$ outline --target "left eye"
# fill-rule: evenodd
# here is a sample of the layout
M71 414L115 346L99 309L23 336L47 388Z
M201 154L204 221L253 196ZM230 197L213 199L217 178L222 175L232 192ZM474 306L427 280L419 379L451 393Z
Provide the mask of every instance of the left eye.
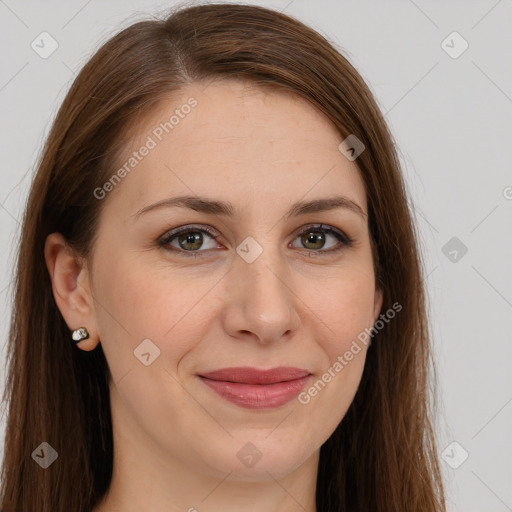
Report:
M198 252L206 252L199 249L216 249L216 233L205 228L194 228L186 226L166 234L159 242L159 245L169 250L177 252L187 256L196 256ZM331 227L326 227L320 226L311 226L299 233L297 237L304 246L303 248L311 252L325 253L339 250L351 244L351 240L347 236ZM325 248L327 237L332 237L335 243ZM210 247L204 247L205 234L210 240Z
M336 251L341 249L345 246L350 246L351 240L345 235L330 227L324 227L320 226L313 226L308 228L300 233L299 236L302 244L305 245L307 250L322 249L321 251L312 251L323 253ZM335 239L336 243L327 248L325 247L326 239L329 236ZM311 244L315 247L307 247L307 244Z

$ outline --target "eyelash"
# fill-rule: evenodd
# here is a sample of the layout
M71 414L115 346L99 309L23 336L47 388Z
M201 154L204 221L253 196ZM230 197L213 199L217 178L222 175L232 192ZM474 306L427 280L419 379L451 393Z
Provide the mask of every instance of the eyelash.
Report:
M158 245L165 250L175 253L185 257L203 257L205 253L209 254L209 250L197 251L187 251L169 246L170 242L183 233L194 232L198 232L205 233L217 242L218 234L209 228L205 227L197 228L190 226L184 226L165 234L162 238L158 240ZM340 243L338 247L325 250L314 250L304 249L309 255L314 254L314 255L329 256L337 253L347 247L351 247L354 241L341 232L331 227L325 227L321 224L318 225L309 225L297 234L296 238L310 231L320 231L326 234L331 234L337 238Z

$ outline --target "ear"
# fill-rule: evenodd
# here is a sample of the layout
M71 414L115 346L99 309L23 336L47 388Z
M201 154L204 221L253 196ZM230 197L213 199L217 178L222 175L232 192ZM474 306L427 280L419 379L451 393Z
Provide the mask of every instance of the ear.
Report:
M52 233L46 239L44 252L46 264L51 278L53 294L57 305L68 327L72 331L85 326L89 333L89 338L81 341L76 345L81 349L87 351L93 350L99 344L99 337L94 312L89 276L84 260L73 253L66 240L60 233ZM74 343L71 339L70 331L70 343Z
M383 291L380 289L376 289L375 291L374 308L374 316L373 323L374 325L377 321L379 317L381 310L383 302Z

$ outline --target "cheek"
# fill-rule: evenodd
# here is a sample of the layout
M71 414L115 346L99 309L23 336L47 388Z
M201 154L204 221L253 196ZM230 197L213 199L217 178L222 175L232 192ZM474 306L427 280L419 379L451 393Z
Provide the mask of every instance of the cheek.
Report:
M316 340L325 355L323 367L319 373L317 381L312 382L313 388L307 389L303 403L317 401L316 407L325 408L326 414L331 406L339 421L346 411L357 389L364 368L365 358L369 340L368 332L373 323L375 291L372 273L354 267L344 272L342 277L330 281L329 285L323 287L323 292L314 297L310 307L318 316L317 327L322 329L323 335L318 334Z
M103 350L108 363L116 391L113 395L113 406L119 422L132 422L151 435L162 436L159 440L164 446L169 441L165 439L170 427L185 436L187 432L178 429L181 417L190 418L199 414L196 402L184 393L176 371L180 362L197 344L203 337L208 324L199 318L200 300L207 290L199 289L199 281L193 286L187 287L186 279L180 278L178 273L163 272L148 269L147 265L138 264L134 259L113 258L102 266L98 265L98 273L95 277L97 298L96 310ZM155 429L155 425L165 425L165 432Z
M324 336L317 333L316 340L322 351L324 364L310 384L298 397L304 412L312 418L309 432L313 438L327 439L342 420L350 406L357 391L364 367L369 337L364 338L365 329L372 327L374 298L374 287L371 274L365 276L358 273L351 273L352 277L338 280L330 286L324 289L324 293L315 298L315 303L311 307L318 315L321 321L317 321L315 325L322 326ZM313 418L322 418L319 422Z
M99 272L95 277L97 299L95 303L101 338L108 340L108 347L103 344L106 351L116 352L116 357L108 359L114 363L119 360L122 353L130 362L133 357L133 352L143 340L150 339L169 363L175 363L200 340L208 326L208 319L205 314L205 299L208 299L207 292L216 284L212 276L194 279L182 272L170 272L166 266L149 268L142 258L132 257L110 258L97 266Z
M355 266L340 273L340 277L329 280L328 284L324 283L321 293L315 295L311 304L311 309L316 312L323 323L328 334L325 338L324 350L332 361L350 347L352 341L367 328L371 327L373 323L375 296L374 278L373 274Z

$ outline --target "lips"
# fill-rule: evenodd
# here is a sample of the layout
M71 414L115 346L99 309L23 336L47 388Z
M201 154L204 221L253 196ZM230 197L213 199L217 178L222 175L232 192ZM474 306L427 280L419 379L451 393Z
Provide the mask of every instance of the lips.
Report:
M260 370L256 368L244 367L226 368L198 375L201 381L222 398L238 406L251 409L268 409L281 406L289 402L299 394L311 376L309 371L302 369L287 367L280 367L267 370Z
M261 370L256 368L246 367L232 367L201 374L199 376L213 380L238 383L251 384L272 384L300 379L311 374L308 370L291 367L278 367L267 370Z

